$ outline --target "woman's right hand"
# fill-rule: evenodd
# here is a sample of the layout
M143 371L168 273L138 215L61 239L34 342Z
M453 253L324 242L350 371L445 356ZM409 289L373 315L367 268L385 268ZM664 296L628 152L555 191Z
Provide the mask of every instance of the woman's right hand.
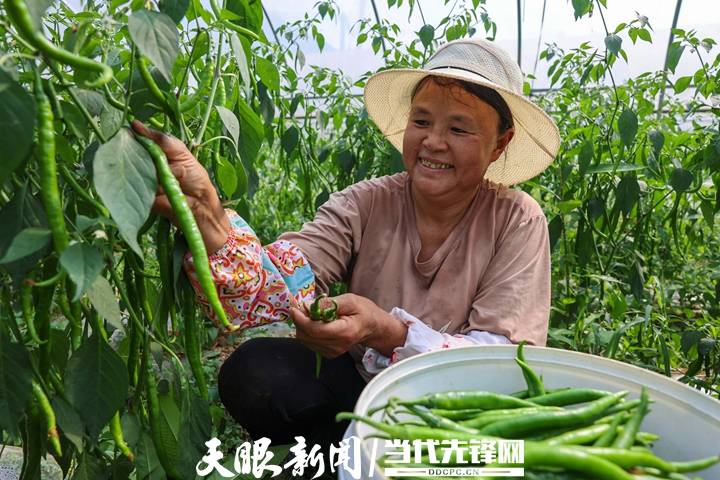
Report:
M164 152L167 158L170 168L177 179L192 211L203 237L206 248L209 254L214 253L225 244L231 227L219 197L205 169L179 139L148 128L141 121L134 120L131 125L135 133L153 140ZM158 186L153 206L153 211L168 218L172 222L177 225L176 219L169 201L162 188Z

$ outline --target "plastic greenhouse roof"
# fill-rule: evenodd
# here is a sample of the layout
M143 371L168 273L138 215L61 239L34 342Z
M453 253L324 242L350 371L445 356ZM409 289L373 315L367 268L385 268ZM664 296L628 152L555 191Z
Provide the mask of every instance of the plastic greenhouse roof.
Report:
M551 84L546 74L549 64L541 60L535 65L540 34L540 51L549 43L555 43L566 51L587 41L603 51L605 34L600 16L596 12L575 22L571 1L554 0L521 0L522 54L521 69L527 74L535 73L534 89L548 88ZM333 20L325 19L320 28L326 40L325 48L321 53L314 42L300 43L308 65L317 65L341 70L353 80L366 72L382 66L381 54L374 54L368 42L356 47L357 28L350 30L360 18L375 18L371 0L335 0L340 14ZM628 56L628 64L620 58L613 69L617 82L646 71L657 71L663 68L668 39L676 4L673 0L632 0L626 1L608 0L604 16L611 33L620 22L628 23L641 15L646 16L652 29L652 44L639 40L634 46L624 31L622 35L624 48ZM716 0L686 0L682 2L677 28L696 31L700 38L710 37L720 41L720 3ZM485 7L490 17L497 25L496 42L517 57L517 2L506 0L487 0ZM401 29L400 40L411 40L423 24L417 7L409 20L406 0L401 9L395 7L388 9L387 0L375 0L380 18L396 23ZM276 29L282 23L301 19L305 13L311 11L317 0L276 0L264 2L267 14ZM444 0L418 0L429 23L437 24L449 12L453 2L446 4ZM699 68L698 56L689 54L686 49L677 67L675 77L690 75ZM716 56L720 48L716 45L709 53L701 49L700 53L707 59ZM544 2L546 9L542 33L540 29ZM272 34L266 20L264 27L269 39ZM484 35L484 30L480 24L477 35Z

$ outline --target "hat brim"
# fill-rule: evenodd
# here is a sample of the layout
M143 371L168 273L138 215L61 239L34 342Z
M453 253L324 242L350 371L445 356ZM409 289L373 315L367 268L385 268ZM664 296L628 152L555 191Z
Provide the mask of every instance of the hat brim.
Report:
M364 94L365 104L369 115L392 145L402 152L403 138L410 109L412 92L420 80L429 75L444 77L467 81L494 89L504 98L512 114L515 128L514 137L508 145L505 154L489 166L484 178L493 182L508 185L520 183L536 176L549 166L557 153L560 142L559 132L553 120L541 109L526 98L476 74L455 68L444 68L440 70L410 69L395 69L378 72L367 80Z

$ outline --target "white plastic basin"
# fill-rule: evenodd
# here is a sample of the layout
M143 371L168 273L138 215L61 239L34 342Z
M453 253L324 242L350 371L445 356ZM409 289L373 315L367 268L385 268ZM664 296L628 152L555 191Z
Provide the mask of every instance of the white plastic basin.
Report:
M681 461L716 455L720 452L720 402L694 389L659 374L620 362L582 353L548 348L526 347L524 355L535 371L542 375L547 388L584 387L614 391L629 390L628 399L638 398L642 386L646 387L652 400L651 411L643 423L641 430L661 435L653 449L655 453L669 460ZM516 346L475 346L449 349L422 354L399 363L377 375L366 387L359 398L354 411L357 415L366 415L369 409L386 403L389 397L396 396L408 398L441 391L474 389L508 393L526 388L520 369L515 362ZM370 476L370 441L362 441L362 478L387 479L378 469ZM346 439L354 434L362 440L375 430L365 424L352 421L345 435ZM706 480L720 480L720 465L699 473ZM341 468L338 477L344 480L353 478Z

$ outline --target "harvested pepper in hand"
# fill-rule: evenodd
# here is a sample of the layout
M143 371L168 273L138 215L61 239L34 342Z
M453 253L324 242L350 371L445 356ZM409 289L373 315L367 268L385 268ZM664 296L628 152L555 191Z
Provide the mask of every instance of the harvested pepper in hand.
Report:
M338 306L336 301L328 297L327 294L320 294L311 305L308 310L306 306L306 311L310 319L314 321L322 321L326 323L332 322L338 318L337 315ZM316 378L319 378L322 360L322 355L316 352L316 368L315 370Z

